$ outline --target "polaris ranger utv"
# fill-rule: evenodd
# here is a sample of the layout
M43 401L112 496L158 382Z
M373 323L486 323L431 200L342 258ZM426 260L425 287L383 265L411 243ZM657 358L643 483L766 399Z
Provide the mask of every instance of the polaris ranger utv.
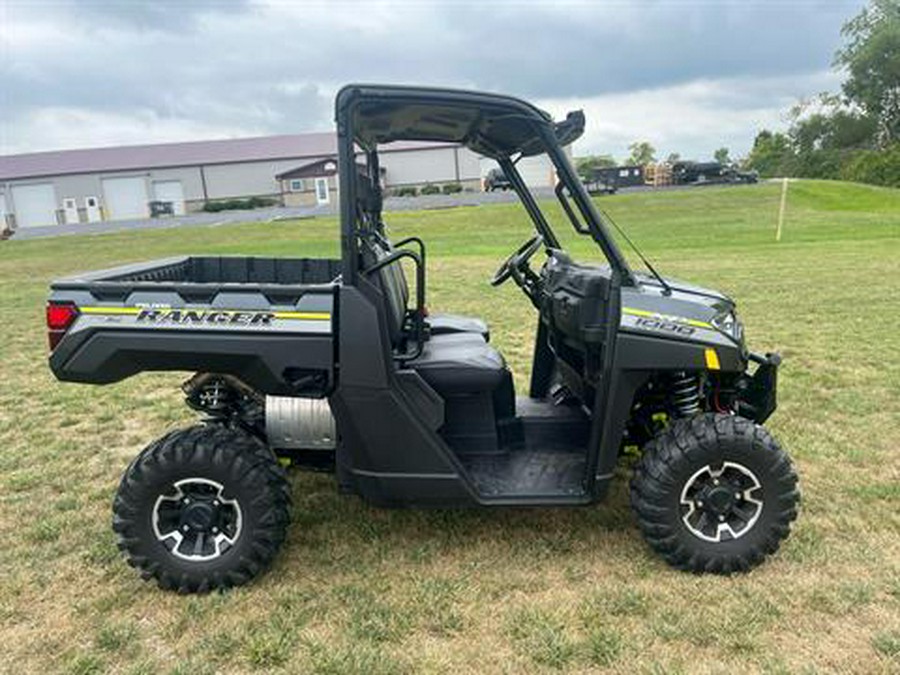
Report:
M104 384L147 371L177 370L195 373L184 385L187 404L204 416L200 425L169 433L148 446L128 467L115 498L113 526L129 563L165 588L194 592L246 583L267 566L286 536L290 499L283 463L334 471L339 489L378 504L444 507L589 505L604 497L624 446L642 449L631 483L631 503L646 541L670 564L684 570L726 573L749 569L778 548L797 512L797 479L789 459L762 424L775 410L778 356L749 353L733 302L723 295L630 268L562 149L583 132L584 116L573 112L560 122L524 101L500 95L437 89L363 85L344 87L336 98L342 259L190 256L84 274L54 282L47 308L52 370L60 380ZM378 146L400 140L456 142L497 161L520 198L535 233L502 263L491 280L493 287L513 279L537 313L529 392L517 397L510 371L480 318L427 313L426 243L416 236L390 242L383 222ZM580 264L568 254L516 168L518 158L547 153L559 177L556 192L565 226L594 243L605 265ZM412 292L401 262L416 269ZM545 257L538 272L528 262L539 252Z

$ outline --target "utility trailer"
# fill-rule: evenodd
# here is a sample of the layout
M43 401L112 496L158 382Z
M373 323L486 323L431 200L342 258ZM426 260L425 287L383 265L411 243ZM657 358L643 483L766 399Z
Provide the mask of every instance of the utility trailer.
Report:
M725 165L717 161L708 162L680 161L672 164L671 171L675 184L686 185L727 184L757 183L759 178L758 173L754 171L742 171L733 165Z
M334 472L338 489L384 506L569 506L593 504L605 496L623 447L636 445L642 451L631 482L631 501L645 539L667 562L681 569L725 573L748 569L778 548L798 510L797 478L786 455L762 424L775 410L778 355L749 352L733 301L722 294L630 268L562 149L584 131L584 116L576 111L560 122L522 100L493 94L413 87L354 85L343 88L336 99L341 222L341 259L186 256L85 274L53 282L47 309L51 369L60 380L106 385L145 371L186 371L185 402L203 416L200 423L153 441L127 468L114 502L114 527L128 562L164 587L192 593L247 583L272 560L286 533L290 496L283 464ZM533 234L500 265L490 284L515 281L537 314L529 392L517 396L510 370L481 319L426 311L426 242L417 236L391 242L383 221L378 147L400 140L458 142L497 162L521 200ZM554 165L559 179L556 194L568 227L595 244L604 264L578 263L564 250L551 223L515 168L520 158L544 153ZM415 267L414 284L407 281L403 260ZM528 262L541 251L545 258L538 272Z

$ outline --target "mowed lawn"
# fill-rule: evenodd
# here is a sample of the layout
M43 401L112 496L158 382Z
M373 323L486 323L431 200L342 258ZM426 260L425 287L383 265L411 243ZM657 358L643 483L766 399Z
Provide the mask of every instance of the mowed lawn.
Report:
M148 374L105 388L56 383L47 370L43 310L49 280L72 272L181 253L259 254L293 256L337 255L335 219L0 242L0 672L138 673L291 672L304 673L501 673L610 671L624 673L813 672L900 673L900 191L836 183L792 183L782 242L773 241L780 186L766 185L621 195L598 199L664 273L724 290L735 297L753 349L783 353L778 409L769 426L795 459L800 475L804 503L793 533L777 555L749 574L728 578L682 574L668 568L643 544L628 508L626 463L607 503L587 508L447 511L380 510L336 493L330 476L293 473L295 505L288 540L272 569L252 585L221 594L183 598L143 582L119 557L110 528L110 503L122 470L149 440L195 419L180 400L181 374ZM482 315L490 322L494 340L514 368L519 389L526 383L536 315L513 284L493 290L486 281L500 261L530 234L522 208L505 205L387 215L392 236L421 235L429 246L428 304L435 309ZM600 258L587 240L566 235L580 259Z

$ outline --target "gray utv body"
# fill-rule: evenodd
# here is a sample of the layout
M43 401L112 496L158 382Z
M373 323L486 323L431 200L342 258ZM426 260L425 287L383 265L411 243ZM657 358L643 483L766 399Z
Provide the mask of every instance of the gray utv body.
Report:
M654 414L679 415L678 406L661 383L690 381L695 395L681 404L698 409L726 409L761 424L775 410L777 357L749 353L731 300L720 293L636 273L628 266L562 149L581 134L585 120L579 112L558 123L527 102L494 94L389 86L347 86L337 96L336 115L339 154L341 259L187 256L80 275L53 282L49 305L70 308L75 319L54 333L50 367L60 380L101 384L115 382L144 371L186 371L200 374L187 383L188 402L211 418L239 425L297 464L333 468L341 488L380 504L433 506L591 503L605 494L622 446L643 443L653 434ZM480 318L426 315L426 243L415 237L393 243L386 238L382 218L377 147L399 140L456 142L497 161L519 196L548 257L539 274L527 274L516 259L509 268L538 311L530 386L526 396L516 396L511 373ZM596 266L578 264L564 250L515 167L517 157L547 152L560 180L557 193L577 232L595 241L608 263ZM235 389L229 406L204 406L203 388L214 384ZM412 289L400 265L410 260L416 270Z

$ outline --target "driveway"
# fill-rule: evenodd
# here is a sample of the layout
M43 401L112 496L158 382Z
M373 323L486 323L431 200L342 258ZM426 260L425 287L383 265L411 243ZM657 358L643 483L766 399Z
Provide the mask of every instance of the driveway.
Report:
M11 237L16 240L63 236L92 235L131 230L163 229L187 226L215 226L238 222L265 222L280 219L305 218L331 213L326 207L273 207L264 209L231 211L212 213L201 212L180 216L133 220L124 220L25 228L17 230Z
M337 214L337 200L330 204L311 207L274 207L250 210L225 211L214 213L199 212L181 216L134 220L108 221L104 222L24 228L16 231L11 238L18 240L60 236L91 235L131 230L160 229L197 226L213 227L226 224L245 222L249 223L267 222L332 215ZM431 195L412 197L387 197L384 202L384 211L426 210L473 206L485 204L518 202L518 198L513 191L488 192L464 192L451 195ZM553 191L549 188L539 188L531 190L538 200L553 197Z

